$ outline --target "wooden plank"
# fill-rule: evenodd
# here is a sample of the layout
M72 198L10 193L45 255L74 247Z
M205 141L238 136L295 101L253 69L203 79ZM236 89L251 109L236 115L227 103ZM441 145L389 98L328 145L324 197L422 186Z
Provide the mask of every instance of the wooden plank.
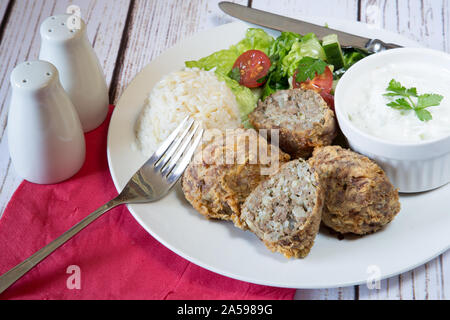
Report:
M357 1L349 0L323 0L307 1L307 5L305 5L306 1L287 0L277 1L276 7L273 1L267 0L252 0L252 8L259 9L294 18L306 16L329 17L352 20L357 20L358 16L358 5ZM350 300L355 299L355 290L353 286L346 288L331 289L317 290L298 290L294 299L301 300Z
M382 28L399 33L419 42L428 47L436 49L449 51L449 0L428 0L420 1L410 0L398 1L376 0L361 0L361 20L378 28ZM445 281L450 275L447 271L447 277L444 276L445 265L450 265L450 252L414 270L381 282L381 290L370 290L365 286L359 286L360 299L443 299L446 295L445 291L450 283Z
M411 0L398 1L378 0L362 0L361 5L361 17L362 21L381 28L396 32L419 42L428 47L436 49L449 51L449 0L425 0L421 1Z
M447 52L450 52L450 2L449 0L445 0L444 2L443 0L442 11L442 29L443 39L443 50Z
M252 0L252 7L255 8L294 18L311 16L320 17L331 17L340 19L357 20L358 14L358 1L352 0L316 0L312 1L284 0L277 1L275 6L274 1L268 0Z
M346 288L331 289L305 290L297 290L294 299L297 300L355 300L355 294L354 287L348 287Z
M16 0L12 9L3 34L3 40L0 46L0 154L9 155L5 133L7 119L8 103L10 94L9 75L13 68L22 61L38 59L40 42L39 27L43 20L52 15L66 12L67 7L74 2L70 0L38 0L34 1L22 0ZM94 48L98 56L106 75L107 83L111 80L122 35L130 0L117 0L113 1L105 0L79 0L75 2L81 9L83 19L87 22L87 31L90 41L94 43ZM9 199L21 180L16 174L8 156L1 156L0 161L0 216L3 211Z
M209 0L188 1L176 0L162 1L153 0L149 1L136 1L131 14L130 28L126 32L127 41L123 50L123 55L120 60L114 92L112 94L112 100L117 101L126 86L143 67L165 50L172 46L177 42L198 32L199 31L234 21L231 17L226 16L218 7L219 0L207 1ZM246 5L247 0L239 0L235 2Z
M399 299L406 300L439 300L445 298L443 280L442 258L440 257L414 270L392 278L382 281L380 290L370 290L365 286L360 286L359 290L360 294L360 299L365 300L395 300Z
M437 260L439 264L441 272L440 284L441 292L441 299L446 300L450 297L450 253L448 250L447 252L440 256Z
M12 1L10 0L4 0L0 2L0 25L4 24L3 23L3 20L7 11L9 3ZM0 29L0 35L1 33L2 29L1 31Z

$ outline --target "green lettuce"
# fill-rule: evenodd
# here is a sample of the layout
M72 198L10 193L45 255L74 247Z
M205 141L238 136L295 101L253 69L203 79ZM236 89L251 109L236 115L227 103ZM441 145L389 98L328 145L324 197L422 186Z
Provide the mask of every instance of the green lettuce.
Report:
M279 90L289 89L289 82L287 76L287 71L281 61L289 54L294 43L299 42L302 38L299 34L291 32L282 32L280 36L273 42L269 50L269 56L271 60L272 66L269 72L269 76L266 83L263 88L262 98L264 99Z
M223 75L228 75L231 71L234 64L238 57L245 52L251 50L259 50L264 52L267 54L274 39L263 30L261 29L251 28L247 30L245 38L237 44L230 47L229 49L221 50L201 59L197 61L189 61L185 62L186 67L190 68L194 68L194 67L208 71L216 68L215 71Z
M236 97L236 100L238 104L241 118L241 122L243 123L245 127L249 127L248 122L248 116L254 109L260 97L257 91L253 91L246 87L241 85L236 81L232 79L227 76L217 73L216 74L219 80L225 82L226 84L231 90Z
M282 63L285 76L292 77L298 67L301 60L305 57L309 57L317 59L326 60L326 55L324 50L319 40L315 34L311 33L304 36L300 41L293 43L291 50L287 56L283 58Z
M228 49L226 50L222 50L214 53L197 61L189 61L185 62L186 67L191 68L197 68L202 69L208 71L217 68L214 70L218 73L226 75L231 71L232 67L236 60L239 56L238 52L234 49Z
M273 42L269 50L268 54L272 62L276 62L282 60L290 51L294 43L300 41L302 37L299 34L291 32L282 32L280 36Z
M247 51L252 50L259 50L267 54L268 54L270 48L274 40L271 36L267 34L264 30L256 28L249 28L246 33L245 38L238 43L235 47L239 55Z

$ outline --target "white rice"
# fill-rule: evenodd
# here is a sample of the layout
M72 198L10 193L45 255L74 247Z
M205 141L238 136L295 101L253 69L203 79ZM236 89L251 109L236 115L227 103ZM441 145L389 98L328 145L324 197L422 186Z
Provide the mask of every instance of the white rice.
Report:
M229 129L238 128L241 124L236 97L224 82L220 82L213 71L206 71L195 68L171 73L163 78L152 90L136 124L136 146L145 156L150 157L156 150L159 144L165 140L187 115L191 116L202 124L205 129Z

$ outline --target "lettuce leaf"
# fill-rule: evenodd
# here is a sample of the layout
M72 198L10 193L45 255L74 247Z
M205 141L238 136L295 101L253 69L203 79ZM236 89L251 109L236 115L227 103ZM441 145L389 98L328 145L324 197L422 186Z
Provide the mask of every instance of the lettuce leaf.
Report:
M222 74L228 74L231 70L234 63L239 56L238 52L233 49L228 49L226 50L222 50L214 53L197 61L189 61L185 62L185 66L189 68L197 68L202 69L208 71L212 69L216 68L215 72Z
M315 34L311 33L306 35L298 42L293 43L291 50L287 56L283 58L282 63L285 76L292 77L298 67L301 60L305 57L309 57L326 61L326 55L324 50L320 42Z
M265 85L264 85L262 97L264 99L279 90L288 89L289 87L289 82L287 76L287 70L285 70L282 61L289 53L294 43L299 42L303 38L299 34L291 32L282 32L280 36L273 42L269 50L269 56L271 60L272 66L269 72L269 77Z
M290 51L294 43L300 41L302 37L299 34L291 32L282 32L280 36L273 42L269 50L268 54L272 61L272 62L276 62L282 60Z
M230 47L229 49L221 50L201 59L197 61L189 61L185 62L186 67L191 68L197 68L209 71L210 70L216 68L216 72L227 76L230 73L235 62L240 55L249 50L259 50L264 52L267 54L274 39L263 30L255 28L251 28L247 30L245 38L237 44Z
M247 51L252 50L259 50L267 54L269 53L269 50L274 40L274 39L263 30L258 28L249 28L246 33L245 38L238 43L235 47L239 55Z
M220 73L216 73L219 80L225 82L226 84L231 90L236 97L236 100L238 104L241 118L241 122L247 127L246 122L248 125L248 115L255 109L258 99L259 101L260 96L257 91L253 91L246 87L241 85L236 81Z

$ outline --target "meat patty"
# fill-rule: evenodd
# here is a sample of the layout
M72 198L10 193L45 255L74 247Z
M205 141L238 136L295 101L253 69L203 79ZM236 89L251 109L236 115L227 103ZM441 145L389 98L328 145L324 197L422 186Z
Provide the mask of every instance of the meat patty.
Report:
M393 220L400 210L398 191L393 187L385 173L378 165L366 157L349 150L336 146L319 148L314 151L313 157L309 159L309 163L319 175L322 185L326 191L324 209L322 215L322 220L325 225L342 234L351 233L359 235L364 235L378 231Z
M315 147L330 145L337 134L337 126L334 113L320 95L312 90L293 89L278 91L264 100L259 102L257 108L249 115L249 119L252 125L257 129L278 129L280 134L279 139L279 145L282 150L292 156L292 158L305 158L309 157Z
M324 193L320 185L318 176L304 160L294 160L282 166L280 171L261 183L247 198L242 208L241 219L249 229L257 235L270 250L280 252L288 258L305 258L309 253L319 229L324 198Z
M281 164L289 161L289 156L270 144L254 130L235 129L237 130L229 130L225 133L213 136L210 141L204 144L201 150L197 152L193 160L185 172L182 179L182 188L186 198L198 212L211 219L233 220L237 227L241 225L240 217L242 205L247 197L259 184L263 180L278 169Z

